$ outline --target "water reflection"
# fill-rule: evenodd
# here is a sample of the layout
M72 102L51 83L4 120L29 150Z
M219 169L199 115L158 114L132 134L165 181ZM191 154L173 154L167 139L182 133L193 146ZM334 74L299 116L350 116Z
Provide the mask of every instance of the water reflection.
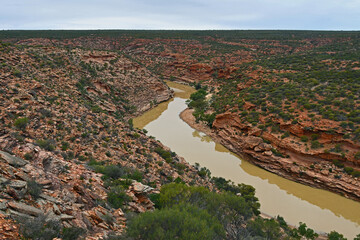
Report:
M196 131L195 130L192 134L192 136L198 138L203 142L208 142L208 143L212 141L211 137L210 137L206 135L201 135L200 132Z
M173 101L175 99L171 99L169 100L161 103L156 107L146 112L142 115L138 117L133 119L133 123L136 128L142 129L149 123L159 118L162 113L168 109L168 107L169 103Z

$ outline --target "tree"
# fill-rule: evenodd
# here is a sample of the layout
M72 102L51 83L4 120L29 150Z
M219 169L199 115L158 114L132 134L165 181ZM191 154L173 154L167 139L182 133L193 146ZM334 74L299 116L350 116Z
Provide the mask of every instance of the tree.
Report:
M260 217L257 217L257 218L249 223L247 228L251 235L255 236L259 236L269 240L275 240L280 239L281 235L282 237L280 226L278 222L277 222L273 219L267 220L269 219L264 219Z
M347 238L343 238L345 237L341 234L335 231L333 231L328 234L328 239L331 240L347 240Z
M299 222L301 223L300 224L298 228L298 231L300 235L305 237L306 239L310 239L312 240L317 238L318 236L318 235L313 229L306 227L308 226L304 223Z

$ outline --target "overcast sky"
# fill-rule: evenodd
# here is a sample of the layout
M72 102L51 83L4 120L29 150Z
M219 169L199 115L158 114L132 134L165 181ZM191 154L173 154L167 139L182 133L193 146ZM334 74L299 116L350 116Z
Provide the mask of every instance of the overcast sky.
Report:
M360 30L360 0L1 0L0 11L0 29L292 29L325 30Z

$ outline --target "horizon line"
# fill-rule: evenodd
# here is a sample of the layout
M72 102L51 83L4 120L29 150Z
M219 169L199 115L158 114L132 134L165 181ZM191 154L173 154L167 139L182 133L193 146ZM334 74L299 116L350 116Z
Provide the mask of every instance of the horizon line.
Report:
M1 29L0 31L312 31L333 32L340 32L345 31L352 32L356 32L360 31L360 29L126 29L128 28L110 29L103 28L95 29L91 29L93 28L88 29L84 28L85 29L52 29L48 28L50 29Z

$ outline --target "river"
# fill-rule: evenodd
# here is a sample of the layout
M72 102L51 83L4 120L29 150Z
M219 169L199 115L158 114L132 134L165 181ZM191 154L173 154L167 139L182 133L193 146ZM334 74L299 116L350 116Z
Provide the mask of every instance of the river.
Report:
M227 150L225 147L212 141L212 139L204 134L195 130L180 119L179 115L186 107L186 100L194 89L184 85L171 82L166 83L175 90L175 97L169 101L161 103L157 107L134 119L134 126L140 128L145 128L148 132L147 134L154 137L179 155L185 158L189 163L193 164L198 163L202 166L206 167L211 171L212 176L223 177L237 183L243 183L251 185L256 188L256 195L259 199L261 206L260 210L265 213L271 216L281 215L290 225L298 225L299 222L305 222L309 227L314 229L318 232L328 232L335 230L343 234L350 239L360 232L360 203L330 192L310 187L285 179L253 165Z

